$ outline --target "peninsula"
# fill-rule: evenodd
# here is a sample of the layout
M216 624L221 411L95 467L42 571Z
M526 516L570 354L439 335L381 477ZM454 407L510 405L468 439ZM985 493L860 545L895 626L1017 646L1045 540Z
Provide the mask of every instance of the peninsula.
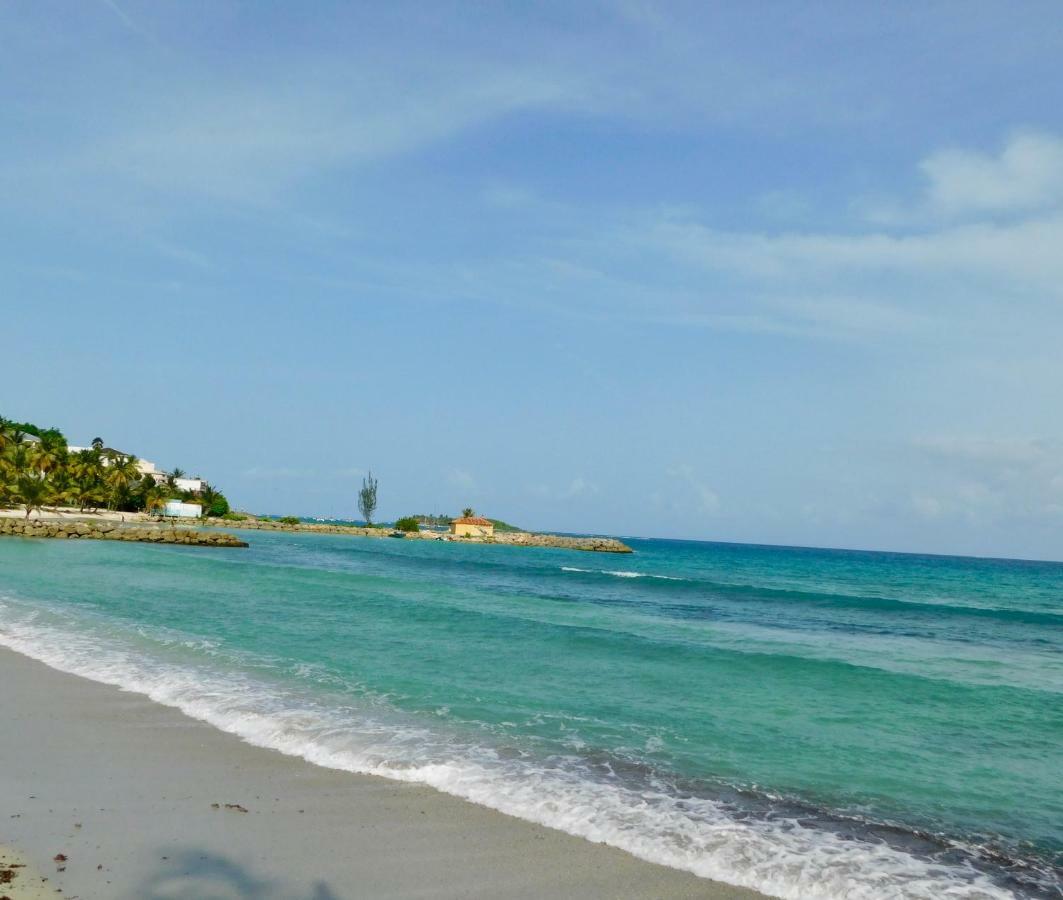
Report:
M405 530L332 523L304 522L292 517L281 519L247 516L240 521L224 520L216 523L240 529L335 534L376 538L393 538L475 544L538 547L612 553L632 553L633 549L616 538L596 536L576 536L536 533L525 531L493 531L489 534L456 534L451 531ZM206 520L202 525L213 526L216 521Z
M306 522L292 516L277 518L232 512L225 494L202 478L188 476L179 467L166 472L134 454L107 447L101 438L94 438L88 447L70 446L60 429L15 422L0 416L0 535L45 538L117 540L207 546L246 547L248 543L229 534L202 530L220 525L249 530L280 530L467 543L549 548L612 553L632 553L632 549L615 538L526 532L499 520L484 518L467 507L459 518L418 516L401 517L391 528L371 524L376 505L377 481L370 476L364 483L358 501L367 525Z

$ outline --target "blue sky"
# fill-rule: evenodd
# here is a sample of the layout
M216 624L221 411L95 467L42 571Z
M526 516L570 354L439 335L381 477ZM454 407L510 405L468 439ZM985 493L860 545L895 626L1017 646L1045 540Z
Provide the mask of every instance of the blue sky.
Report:
M63 428L74 443L97 436L167 467L179 465L215 481L239 507L266 512L350 516L363 471L379 475L382 515L474 508L533 528L706 539L1063 558L1063 86L1059 4L648 3L635 0L525 4L376 4L5 0L0 6L0 294L5 350L0 413Z

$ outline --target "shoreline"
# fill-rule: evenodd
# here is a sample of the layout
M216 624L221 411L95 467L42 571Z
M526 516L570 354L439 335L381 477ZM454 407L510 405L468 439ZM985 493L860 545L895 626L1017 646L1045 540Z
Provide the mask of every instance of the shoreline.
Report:
M151 534L137 538L130 536L130 530L137 527L146 532L180 528L192 539L180 543L234 546L248 546L229 533L218 535L219 541L199 529L219 529L253 531L282 531L300 533L335 534L360 537L439 541L445 543L551 548L617 554L632 554L633 550L618 539L604 536L574 536L518 531L497 533L487 537L469 536L458 538L451 535L432 532L398 533L386 528L306 522L288 523L273 519L248 518L244 520L191 518L183 520L158 519L140 512L124 513L109 511L85 512L63 508L43 513L39 511L27 517L18 509L0 509L0 533L37 537L80 537L135 540L162 540ZM88 530L70 533L79 524L88 526ZM56 529L67 533L56 534Z
M142 522L120 523L110 520L95 521L75 518L49 519L20 519L7 517L0 519L0 536L36 539L76 539L175 544L197 546L247 548L249 544L226 532L210 531L162 523L146 524Z
M634 858L626 852L500 813L425 786L320 767L298 758L256 746L140 695L59 671L5 647L0 647L0 680L6 686L0 701L0 794L7 801L0 825L0 847L10 847L65 896L123 898L178 895L333 900L361 897L642 897L750 900L763 895ZM21 898L16 880L3 888L15 900Z
M235 530L285 531L299 533L318 533L379 538L399 538L407 540L421 540L460 544L492 545L549 548L621 554L631 554L634 550L616 538L601 536L570 536L555 534L520 531L498 532L490 536L471 536L455 537L449 534L432 532L397 532L387 528L308 522L294 524L268 519L249 519L245 521L225 521L215 524L207 522L206 527L228 527Z

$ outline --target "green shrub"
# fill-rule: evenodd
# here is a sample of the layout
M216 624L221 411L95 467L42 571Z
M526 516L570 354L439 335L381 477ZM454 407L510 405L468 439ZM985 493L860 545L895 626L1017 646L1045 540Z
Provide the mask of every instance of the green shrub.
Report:
M230 507L228 501L221 493L215 495L204 512L206 516L215 517L224 517L228 515L230 511Z
M295 525L300 524L300 518L293 516L284 516L279 519L279 523L290 525Z
M249 516L236 512L229 511L221 514L221 518L227 521L246 521Z
M405 532L415 532L419 531L417 518L413 516L406 516L398 519L395 523L394 529Z

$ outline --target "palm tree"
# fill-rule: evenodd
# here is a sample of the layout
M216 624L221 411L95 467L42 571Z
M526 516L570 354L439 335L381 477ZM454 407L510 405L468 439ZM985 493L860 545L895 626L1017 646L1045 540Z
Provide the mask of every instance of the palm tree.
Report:
M198 496L198 501L203 505L203 516L223 516L229 512L229 504L222 491L205 481Z
M99 482L88 480L90 481L76 481L72 493L72 497L76 502L81 513L90 508L95 510L103 501L102 487Z
M34 445L22 442L20 438L8 449L7 458L13 475L16 479L21 475L37 470L37 452Z
M11 490L14 476L14 468L11 456L15 448L14 433L14 423L4 417L0 417L0 499L4 498Z
M468 507L463 509L462 514L462 518L469 518L474 517L475 513L474 508Z
M208 511L215 502L222 496L220 491L207 482L203 482L202 488L199 494L198 500L203 504L204 515L208 515Z
M0 416L0 452L3 452L14 440L14 435L15 427L12 421Z
M51 472L60 468L65 464L67 456L67 443L61 432L53 428L40 433L40 442L37 446L38 466L43 472Z
M16 492L19 499L26 509L26 519L29 519L32 509L40 511L43 505L49 498L49 487L47 481L42 477L27 474L20 477L16 484Z
M91 442L91 447L93 450L100 451L104 449L104 444L103 439L99 437L95 437Z
M48 479L49 501L58 513L58 507L65 505L76 498L76 483L65 467L49 475Z
M159 485L153 484L144 493L145 510L149 515L164 507L169 494Z
M106 468L105 481L110 490L114 508L118 508L122 503L123 498L127 497L130 485L137 481L141 474L135 456L126 456L119 454L113 453L109 455L110 463Z
M80 508L83 512L89 506L95 507L100 502L103 483L103 468L100 452L96 449L80 451L68 460L68 468L76 483L74 494Z

